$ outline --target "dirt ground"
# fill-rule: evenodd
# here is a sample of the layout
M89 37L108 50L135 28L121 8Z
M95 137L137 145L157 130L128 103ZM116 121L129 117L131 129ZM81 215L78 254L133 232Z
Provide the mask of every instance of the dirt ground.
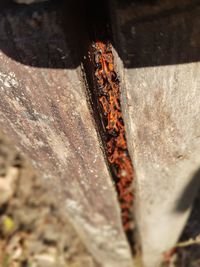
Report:
M75 231L68 221L67 217L59 208L54 196L44 183L44 181L37 176L27 160L19 154L9 142L1 134L0 139L0 266L3 267L94 267L98 265L86 249ZM168 267L200 267L200 244L186 245L186 246L175 250L175 252L163 266ZM200 225L199 221L200 215L200 198L198 195L192 213L181 238L179 242L184 242L198 237L200 233Z
M73 267L92 267L97 266L92 257L85 248L80 239L68 221L65 214L59 209L55 199L51 192L47 189L42 179L35 174L33 170L24 158L1 136L0 139L0 267L62 267L66 266Z

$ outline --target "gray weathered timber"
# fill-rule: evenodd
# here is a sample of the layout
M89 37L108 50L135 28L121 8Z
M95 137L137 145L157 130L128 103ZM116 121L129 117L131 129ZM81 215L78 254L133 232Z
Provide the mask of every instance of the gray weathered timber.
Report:
M199 187L200 181L199 169L200 165L200 64L199 60L200 38L200 7L197 1L169 1L165 0L147 4L143 1L131 5L129 1L128 6L124 1L113 2L112 11L112 20L116 43L116 52L119 56L118 61L121 65L120 71L122 83L122 101L126 127L129 150L134 164L136 175L136 189L137 193L136 214L142 245L144 266L154 267L159 265L163 252L171 248L178 239L188 217L194 197Z
M73 64L72 52L68 44L66 36L57 20L56 11L28 10L26 16L26 11L19 9L15 12L11 11L4 11L0 17L0 116L1 128L20 150L24 152L32 161L34 166L40 171L47 183L52 184L60 205L65 209L71 221L80 235L83 241L99 263L106 267L131 267L132 263L129 247L122 228L119 207L115 191L102 153L92 117L86 99L86 91L80 68Z

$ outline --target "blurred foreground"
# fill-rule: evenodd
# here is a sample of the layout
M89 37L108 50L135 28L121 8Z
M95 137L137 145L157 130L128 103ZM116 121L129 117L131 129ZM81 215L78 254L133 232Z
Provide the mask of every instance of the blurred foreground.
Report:
M90 267L97 266L90 255L84 247L76 233L68 222L66 217L56 205L56 201L52 194L46 187L43 180L36 176L33 170L27 163L16 151L13 147L0 137L0 267L54 267L78 267L85 266Z

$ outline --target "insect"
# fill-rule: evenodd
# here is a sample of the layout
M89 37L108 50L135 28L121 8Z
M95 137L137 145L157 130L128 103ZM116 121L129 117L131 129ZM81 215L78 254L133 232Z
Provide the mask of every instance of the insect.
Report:
M111 44L98 41L93 44L93 47L95 71L95 76L98 90L98 100L102 110L102 113L105 119L105 127L107 138L106 148L107 152L108 161L114 173L115 181L121 208L121 214L123 226L125 231L129 231L133 229L132 207L133 207L133 177L134 175L133 168L127 148L127 144L125 136L125 128L122 116L120 101L119 78L118 80L117 74L114 69L114 57L113 57Z

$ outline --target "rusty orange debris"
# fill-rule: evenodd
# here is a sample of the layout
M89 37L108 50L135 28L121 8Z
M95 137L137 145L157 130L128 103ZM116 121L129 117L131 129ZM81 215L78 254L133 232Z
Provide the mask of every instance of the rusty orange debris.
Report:
M97 40L93 45L94 54L95 72L96 81L98 89L98 100L102 109L102 113L106 123L106 131L108 138L106 142L106 146L108 160L114 172L114 177L119 200L120 201L122 222L125 231L133 230L133 220L132 215L134 195L133 197L133 181L134 173L131 161L127 148L127 144L125 134L125 130L120 102L120 98L119 81L116 73L114 69L114 59L112 51L112 47L110 43L105 43Z

